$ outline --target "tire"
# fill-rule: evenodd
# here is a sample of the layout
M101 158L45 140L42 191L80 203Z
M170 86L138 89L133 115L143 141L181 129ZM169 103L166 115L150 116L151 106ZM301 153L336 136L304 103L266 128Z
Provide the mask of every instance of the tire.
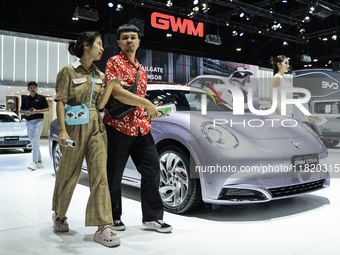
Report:
M54 143L53 148L52 154L53 158L53 166L55 173L55 175L57 175L60 163L61 157L62 159L62 154L60 148L59 143Z
M335 140L322 140L326 148L333 148L340 143L338 142L340 141Z
M187 213L199 207L202 203L201 189L199 179L195 178L190 178L190 171L189 156L181 149L174 146L166 146L159 151L160 179L159 191L162 199L165 210L169 212L178 214Z

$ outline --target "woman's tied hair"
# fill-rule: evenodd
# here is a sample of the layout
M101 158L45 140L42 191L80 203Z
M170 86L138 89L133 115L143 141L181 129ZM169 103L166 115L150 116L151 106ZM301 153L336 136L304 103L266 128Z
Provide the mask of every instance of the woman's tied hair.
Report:
M95 31L89 31L81 33L76 41L69 41L68 44L69 44L68 49L71 55L74 55L80 58L81 58L84 52L84 47L83 49L84 43L86 43L90 46L92 46L95 41L98 37L101 38L101 36L99 32Z

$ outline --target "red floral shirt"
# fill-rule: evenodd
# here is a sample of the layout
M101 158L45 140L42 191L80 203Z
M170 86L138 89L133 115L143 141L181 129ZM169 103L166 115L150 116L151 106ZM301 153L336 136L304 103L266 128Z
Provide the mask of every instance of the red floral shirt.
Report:
M130 85L134 83L137 68L140 67L139 81L137 87L137 95L144 98L146 93L147 85L147 75L145 70L144 70L136 59L135 64L131 62L124 52L120 52L119 54L110 58L107 63L105 73L107 83L112 79L116 77L123 77L123 81L127 82ZM151 127L151 121L147 119L145 112L145 107L137 106L135 110L124 117L116 120L111 118L105 109L104 114L103 123L111 126L115 128L119 131L127 135L132 136L138 136L139 130L143 136L150 131Z

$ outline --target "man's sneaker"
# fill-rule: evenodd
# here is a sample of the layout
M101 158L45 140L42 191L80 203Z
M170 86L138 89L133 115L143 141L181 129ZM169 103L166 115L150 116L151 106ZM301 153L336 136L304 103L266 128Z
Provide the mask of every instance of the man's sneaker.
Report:
M44 166L42 162L37 162L36 164L37 168L44 168Z
M122 221L120 220L114 220L113 224L111 224L111 229L117 231L123 231L127 228L126 227Z
M143 226L146 227L153 229L159 232L165 233L167 232L171 232L173 228L171 225L167 224L161 220L154 220L156 221L143 222Z
M52 216L53 226L54 230L57 232L68 232L69 230L69 226L66 220L67 218L65 217L61 219L58 215L54 212Z
M36 170L38 168L36 163L34 162L32 162L27 168L32 170Z
M96 232L94 236L94 241L102 244L109 247L116 246L120 245L120 239L116 233L112 232L111 227L110 225L106 225L102 230Z

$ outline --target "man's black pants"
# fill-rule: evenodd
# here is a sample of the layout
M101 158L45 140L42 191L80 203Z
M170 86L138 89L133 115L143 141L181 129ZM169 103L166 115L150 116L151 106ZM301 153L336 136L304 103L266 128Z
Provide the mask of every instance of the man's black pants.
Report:
M130 155L138 171L141 175L141 200L143 217L143 221L163 220L164 207L158 190L159 186L160 172L158 157L158 153L152 136L150 132L142 137L140 131L138 136L129 136L117 130L109 125L105 124L108 140L108 149L107 168L108 180L111 198L113 220L119 220L122 214L121 195L121 182L123 174L129 155Z

